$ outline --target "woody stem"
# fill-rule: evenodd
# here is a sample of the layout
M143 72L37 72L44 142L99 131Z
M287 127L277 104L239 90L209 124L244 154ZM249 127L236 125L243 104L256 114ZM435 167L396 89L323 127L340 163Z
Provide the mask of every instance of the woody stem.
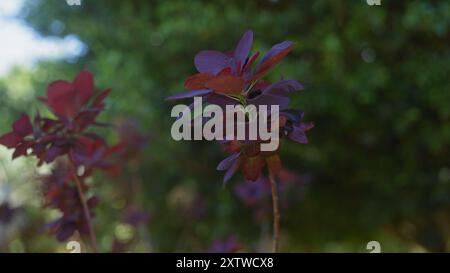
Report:
M273 238L272 251L273 253L277 253L279 249L279 243L280 221L279 201L277 185L273 174L269 170L269 178L271 186L272 197L273 209Z
M74 173L73 173L79 197L82 204L83 212L88 227L90 240L91 241L91 245L93 252L97 252L97 242L95 233L93 229L92 221L90 213L87 202L81 183L75 170L75 168L73 168Z

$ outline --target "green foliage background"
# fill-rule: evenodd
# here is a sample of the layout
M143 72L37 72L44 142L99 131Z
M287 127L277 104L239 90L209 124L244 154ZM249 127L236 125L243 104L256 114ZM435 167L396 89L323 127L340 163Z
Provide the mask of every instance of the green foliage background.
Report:
M191 0L127 1L86 0L78 7L54 0L27 1L24 19L43 36L58 36L75 35L87 45L87 51L79 59L41 63L33 70L18 69L0 81L1 132L9 130L9 124L22 111L29 111L37 105L33 97L45 94L46 84L55 79L72 79L80 69L87 68L95 74L97 86L114 88L102 120L108 121L122 117L132 117L153 137L138 168L143 185L140 197L142 205L152 213L152 220L146 231L152 244L137 244L131 251L205 251L214 239L236 234L248 251L265 250L270 236L270 219L262 223L253 222L250 211L233 195L232 186L242 178L236 178L224 189L221 184L222 174L214 170L217 164L225 155L217 144L204 142L174 142L170 136L170 104L162 99L183 89L184 79L194 72L193 58L198 51L204 49L230 50L247 29L253 29L255 36L254 48L263 52L273 44L285 40L296 41L296 48L268 77L274 81L281 77L297 79L306 85L306 91L292 96L292 105L306 111L305 119L315 121L316 127L309 132L310 145L283 144L282 151L283 164L290 169L312 177L304 190L282 214L282 250L290 252L317 251L366 251L366 242L377 239L382 245L382 251L450 251L450 86L448 78L450 74L450 1L382 1L382 6L368 6L365 1L289 1L195 1ZM175 190L205 198L206 214L200 219L191 219L179 211L172 201ZM106 202L97 212L96 226L105 252L115 229L115 215L121 210ZM19 251L52 251L61 247L45 235L27 235L22 232L19 236ZM109 195L113 188L106 179L99 177L96 183L103 195ZM29 214L38 217L40 210L32 205L27 208ZM17 85L20 90L27 90L23 96L14 96ZM20 173L15 173L15 180L20 179Z

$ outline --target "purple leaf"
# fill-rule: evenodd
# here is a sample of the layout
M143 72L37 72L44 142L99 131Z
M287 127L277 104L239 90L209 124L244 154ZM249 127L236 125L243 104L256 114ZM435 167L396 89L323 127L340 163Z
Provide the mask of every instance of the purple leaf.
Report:
M288 138L294 141L303 144L307 144L308 142L308 138L307 140L306 134L304 129L298 126L295 126L294 125L293 130L288 136Z
M235 49L234 52L234 58L236 62L240 63L241 68L244 66L246 58L247 58L250 52L251 46L252 48L253 36L253 32L249 29L242 37Z
M240 154L241 153L235 153L221 161L217 167L217 170L222 171L224 171L230 168L235 161L239 158Z
M24 137L33 133L33 128L32 126L29 118L28 115L24 114L22 114L20 118L13 123L13 131L17 134L23 137Z
M224 185L228 182L238 169L240 164L240 160L235 160L234 162L227 171L224 176L224 177L223 181Z
M285 41L285 42L280 43L273 46L266 54L261 61L257 66L255 72L254 79L258 79L262 77L272 68L280 61L291 51L293 47L293 43L289 41Z
M261 64L265 62L271 58L282 52L287 49L293 46L293 42L289 41L284 41L275 45L265 54L260 63Z
M253 99L248 99L248 104L251 104L257 106L257 107L261 105L268 105L267 109L268 113L269 114L271 110L271 105L277 105L279 106L279 110L282 110L288 107L289 102L289 98L284 96L275 95L269 94L262 94Z
M305 88L302 84L295 80L282 80L269 86L263 90L263 93L268 93L280 95L285 95L283 94L293 92L297 91L302 90Z
M73 84L78 93L77 95L78 95L80 99L82 104L84 104L89 101L93 94L94 90L94 81L93 76L89 71L85 70L78 74L73 82Z
M202 51L198 53L195 57L194 62L197 69L200 73L210 73L215 75L227 67L230 66L232 58L218 51L208 50L206 51Z
M19 143L23 140L22 139L20 136L13 132L11 132L0 136L0 143L8 148L13 148Z

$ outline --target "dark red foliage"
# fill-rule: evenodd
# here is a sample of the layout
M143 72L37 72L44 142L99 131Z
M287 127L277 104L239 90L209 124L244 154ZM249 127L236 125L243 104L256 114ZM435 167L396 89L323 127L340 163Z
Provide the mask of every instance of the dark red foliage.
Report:
M60 210L62 216L47 226L56 236L59 241L67 240L76 230L82 235L87 235L89 231L89 225L83 210L83 206L80 191L84 195L88 192L88 188L84 181L97 168L115 176L120 170L118 162L113 162L110 156L119 150L119 146L108 146L105 140L97 134L85 132L87 128L96 125L100 125L96 120L99 113L103 110L105 105L104 100L111 93L108 89L96 94L93 75L88 71L81 71L72 82L58 80L49 84L46 97L40 98L56 117L43 117L38 113L31 122L29 115L23 114L12 126L12 131L0 137L0 143L10 149L14 149L13 158L28 155L35 155L38 160L38 165L58 161L50 175L41 178L45 199L45 206ZM90 211L94 208L97 202L96 197L87 198L87 205ZM77 180L81 187L77 187ZM88 212L93 215L92 211Z
M205 86L206 87L220 93L225 94L238 94L242 92L243 88L244 88L245 82L241 77L230 75L220 75L215 77L206 83Z
M13 123L11 132L7 133L0 137L0 143L10 149L14 148L16 150L13 154L13 158L15 158L22 155L26 155L27 151L33 144L31 136L33 133L33 128L29 118L27 114L22 114L20 118Z
M313 123L302 123L303 112L299 110L288 110L289 100L288 94L305 89L303 84L295 80L281 80L272 84L262 79L274 67L294 48L294 42L286 41L274 45L257 63L259 52L251 54L251 50L253 42L253 33L250 29L242 37L232 52L221 52L214 50L205 50L198 53L195 57L194 62L198 73L191 76L185 81L185 92L168 97L167 100L176 100L197 97L204 97L208 104L213 104L225 109L227 105L258 106L267 106L267 117L273 106L277 106L280 111L280 137L284 136L299 143L307 144L306 131L313 127ZM218 164L217 170L225 171L224 182L228 181L237 170L241 170L247 180L255 181L259 179L265 166L273 175L278 175L282 167L281 161L278 155L278 151L267 153L260 152L261 141L249 139L246 133L245 140L241 141L235 136L232 141L222 142L231 155Z
M233 140L222 142L225 151L232 154L219 163L217 169L221 171L226 171L224 178L225 184L238 170L242 170L244 176L247 180L254 181L259 180L263 169L266 165L268 169L273 175L279 176L282 170L282 163L278 153L279 149L271 152L261 152L260 147L261 141L256 140L250 141ZM287 109L280 112L279 129L280 135L280 139L286 137L291 140L303 144L308 144L306 132L315 126L312 122L303 122L303 111Z
M61 118L74 119L79 113L82 107L90 100L93 95L94 89L94 82L92 74L87 71L83 71L71 82L60 80L54 81L48 86L47 93L47 97L42 99L48 106L51 111L57 116Z
M235 172L241 169L245 178L250 181L255 181L259 179L262 173L263 167L266 166L274 175L278 175L282 167L281 161L278 155L278 150L269 152L264 152L260 150L260 141L244 141L233 140L224 143L224 150L232 154L231 155L218 164L217 170L226 171L224 178L225 183L233 176Z
M263 77L291 51L294 45L292 41L285 41L275 45L266 53L258 64L254 65L260 53L249 54L253 43L253 33L250 29L242 37L232 52L226 53L213 50L205 50L198 53L195 57L194 62L198 72L186 79L184 87L189 91L166 98L169 100L174 100L187 98L197 96L205 96L209 103L217 103L216 96L229 96L242 97L247 99L250 94L261 90L261 86L256 86L261 79ZM294 91L302 89L301 85L298 83L298 88ZM271 96L274 101L280 98Z
M206 87L206 83L210 81L210 80L214 78L214 76L208 73L199 73L191 76L186 80L184 85L186 89L190 90L194 90L205 89Z
M12 131L0 137L0 144L15 150L13 154L13 158L30 154L34 155L39 159L38 164L49 163L53 161L59 156L71 153L75 147L83 146L84 143L80 143L80 139L92 138L96 139L100 138L83 132L88 126L96 124L95 120L99 112L103 110L104 106L104 100L111 90L102 91L98 96L94 97L94 93L93 78L91 73L87 71L82 71L75 79L72 83L59 80L54 82L49 85L46 98L41 98L56 116L56 119L50 118L44 118L37 114L32 124L28 115L22 114L18 120L14 122Z
M44 207L54 208L61 212L62 216L56 220L46 225L52 234L55 234L59 241L64 241L73 235L77 230L81 236L87 236L89 233L88 225L83 212L83 209L77 189L75 185L75 175L71 167L64 163L58 162L51 174L41 177L43 191L44 193ZM86 200L92 217L94 215L92 211L97 204L97 197L92 197ZM83 192L86 192L88 188L84 181L84 176L77 177L82 186Z
M106 172L111 175L115 175L119 173L121 169L119 162L111 160L110 157L112 154L119 150L118 146L109 147L103 138L99 137L95 135L81 135L70 150L70 158L73 163L76 167L84 167L84 175L90 175L94 169L98 169Z

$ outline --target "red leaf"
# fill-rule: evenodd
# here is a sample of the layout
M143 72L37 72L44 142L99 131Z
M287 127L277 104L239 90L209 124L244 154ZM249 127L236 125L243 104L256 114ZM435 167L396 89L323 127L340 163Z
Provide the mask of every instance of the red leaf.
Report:
M240 77L238 77L230 75L222 75L216 77L209 81L205 84L206 87L218 92L228 94L239 94L243 90L245 83L245 81Z
M12 148L16 147L17 144L21 142L23 138L15 133L14 132L10 132L10 133L5 134L0 137L0 143L8 148Z
M104 101L107 96L108 96L111 91L111 89L107 89L103 91L94 99L94 100L92 104L93 107L98 108L103 108L104 106Z
M92 111L93 112L83 111L77 116L75 120L75 124L77 125L76 131L81 131L83 130L90 125L94 123L97 116L98 112Z
M48 86L47 93L47 103L51 110L57 115L64 117L74 117L78 112L81 107L80 101L76 97L76 91L73 85L66 81L59 80L53 82Z
M232 72L231 67L227 67L225 68L219 72L217 76L227 75L231 75Z
M93 75L89 72L90 71L84 70L77 75L73 82L73 84L77 92L77 95L80 100L81 104L86 104L93 95L94 87L94 82Z
M22 114L20 118L13 123L12 128L13 126L13 131L20 136L24 137L33 133L33 128L32 126L29 118L28 115L24 114Z
M249 59L245 65L243 69L244 73L246 70L247 72L250 67L251 69L251 67L258 57L260 53L259 54L259 50L258 52L254 53Z
M212 79L214 77L212 74L206 73L198 73L196 74L191 76L186 80L184 85L186 89L193 90L205 89L205 83Z
M259 156L255 156L257 157L250 157L245 159L242 166L244 175L247 180L256 181L259 177L261 174L262 168L264 163L261 157Z
M265 74L280 61L291 51L293 47L293 43L289 42L284 42L274 46L266 55L262 61L257 67L256 73L253 78L255 80L260 78Z
M20 156L23 156L27 154L27 149L31 147L33 143L31 142L21 142L23 143L19 143L19 145L17 145L15 150L12 156L12 159L14 159Z
M241 76L242 74L242 66L241 61L238 61L237 66L237 75Z
M43 118L42 120L42 124L41 128L44 132L48 132L51 129L56 125L59 124L59 121L47 118Z

